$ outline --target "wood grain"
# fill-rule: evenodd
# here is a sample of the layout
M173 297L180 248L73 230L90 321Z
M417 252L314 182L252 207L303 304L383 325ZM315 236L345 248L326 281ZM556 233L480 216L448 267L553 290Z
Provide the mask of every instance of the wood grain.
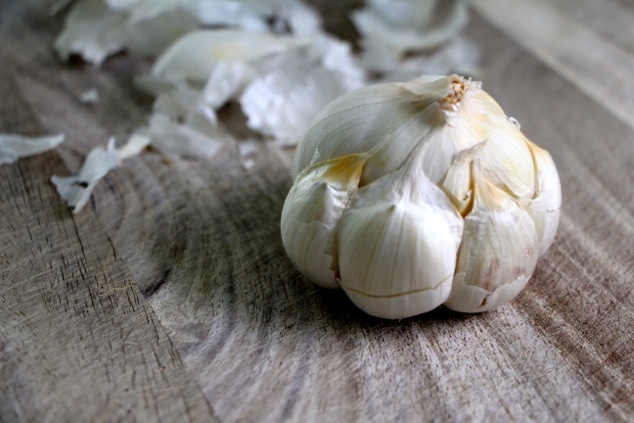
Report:
M48 179L51 174L68 172L56 153L48 153L10 166L0 166L0 336L0 421L64 422L81 421L215 421L216 417L169 338L94 214L90 212L74 217L60 199ZM8 65L0 68L0 98L11 100L0 105L0 125L3 131L36 134L43 131L22 100L14 83L15 73Z
M396 323L370 318L354 308L342 292L320 290L299 275L285 256L279 235L279 216L291 179L288 169L291 152L263 143L249 171L241 165L237 140L230 140L212 161L174 160L168 166L157 153L144 153L108 175L95 191L90 209L71 217L45 181L53 173L65 173L53 154L0 169L1 212L12 213L0 235L2 352L7 357L19 344L21 353L3 363L0 374L25 375L0 385L0 420L19 421L17 406L37 410L23 420L41 420L49 410L62 410L76 421L94 418L78 404L112 421L130 404L165 421L178 420L185 396L193 419L213 413L223 422L328 421L632 421L634 417L634 249L634 130L601 102L583 92L550 62L546 65L476 15L466 32L484 49L483 85L511 115L519 119L526 134L553 154L561 176L564 195L562 225L554 245L541 261L527 289L510 305L483 315L462 315L442 309ZM57 150L68 168L75 169L82 155L93 145L103 144L110 134L121 137L143 120L150 103L133 89L130 76L147 65L119 55L101 69L61 66L47 48L59 22L47 20L41 8L15 6L20 16L6 33L14 41L6 50L17 71L0 80L13 83L8 109L20 111L4 118L3 126L68 133L69 141ZM93 85L103 97L97 108L79 104L76 94ZM236 138L241 138L241 116L232 107L222 112ZM141 376L147 385L125 392L124 387ZM90 292L94 298L112 298L113 303L92 306ZM62 270L72 278L68 287L60 283ZM51 297L58 308L46 309L43 298ZM26 42L33 45L34 52L19 54ZM4 263L15 263L8 278ZM85 375L102 376L90 384ZM47 239L61 240L49 247Z
M634 97L626 94L634 91L634 82L631 77L634 72L634 54L600 35L581 22L577 21L544 0L507 1L503 0L472 0L471 4L483 15L512 38L548 64L582 91L634 128ZM603 29L608 23L613 24L609 15L603 15ZM634 16L631 3L624 15Z
M0 213L2 220L0 243L3 252L0 256L0 355L0 418L4 421L160 421L213 421L215 417L197 385L138 288L95 217L89 214L73 219L43 175L61 171L63 167L56 156L49 154L34 159L24 160L19 165L0 168Z
M615 0L599 2L591 0L577 0L573 2L566 0L550 0L549 3L554 6L562 14L577 21L581 25L589 29L608 42L616 45L630 54L634 54L634 27L631 22L634 22L634 6L631 0Z

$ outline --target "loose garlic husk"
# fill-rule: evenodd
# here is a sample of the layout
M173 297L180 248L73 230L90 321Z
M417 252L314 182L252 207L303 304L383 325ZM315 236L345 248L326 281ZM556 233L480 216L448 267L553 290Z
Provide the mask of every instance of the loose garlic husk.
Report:
M316 117L297 150L294 164L297 177L284 205L281 224L282 240L292 262L304 275L323 287L343 289L354 304L369 314L390 319L404 318L429 311L441 305L462 312L477 312L491 310L511 301L524 287L532 274L539 256L543 255L554 239L559 220L561 193L556 167L549 154L526 139L517 126L491 97L480 88L480 84L452 74L448 77L427 76L403 83L380 84L353 91L332 102Z

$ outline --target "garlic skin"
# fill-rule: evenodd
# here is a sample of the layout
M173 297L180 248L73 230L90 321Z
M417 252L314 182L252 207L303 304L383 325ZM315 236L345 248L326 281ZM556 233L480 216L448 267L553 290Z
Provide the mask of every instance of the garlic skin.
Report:
M63 142L65 138L65 134L52 135L36 137L29 137L16 134L6 134L0 133L0 165L13 163L20 158L32 156L55 148Z
M344 95L331 103L316 117L296 151L293 171L298 175L284 205L281 228L283 242L291 261L307 277L322 286L343 289L354 304L367 313L381 318L400 319L429 311L442 304L459 312L481 312L495 309L509 302L521 292L533 273L537 260L554 240L559 220L561 190L556 168L549 154L529 141L495 101L481 89L481 84L455 75L445 76L424 76L408 82L369 86Z

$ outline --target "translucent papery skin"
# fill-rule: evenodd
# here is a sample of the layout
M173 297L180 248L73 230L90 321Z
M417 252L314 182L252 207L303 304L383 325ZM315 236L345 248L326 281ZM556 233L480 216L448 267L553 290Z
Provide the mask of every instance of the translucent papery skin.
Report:
M187 34L176 41L157 59L152 70L153 75L168 79L178 79L205 82L211 74L215 66L222 61L248 63L271 54L282 52L296 45L301 45L302 40L294 40L287 38L264 34L233 30L199 30Z
M295 171L300 173L285 205L282 232L287 252L300 271L320 285L343 288L354 304L369 314L387 319L400 319L429 311L442 304L459 312L480 312L495 309L509 302L521 292L533 273L538 257L544 253L555 237L561 202L560 183L554 163L548 153L531 143L494 100L480 88L480 84L452 75L423 77L404 83L382 84L364 88L342 96L326 107L315 119L296 152ZM322 165L352 155L364 163L354 167L354 177L344 176L334 185L332 181L320 187L329 195L317 194L321 176L316 170ZM312 207L318 210L310 221L319 231L306 224L308 220L290 216L303 214ZM304 211L286 212L296 201ZM305 184L311 173L310 189ZM331 203L323 202L323 198L334 199ZM304 222L293 228L293 221Z

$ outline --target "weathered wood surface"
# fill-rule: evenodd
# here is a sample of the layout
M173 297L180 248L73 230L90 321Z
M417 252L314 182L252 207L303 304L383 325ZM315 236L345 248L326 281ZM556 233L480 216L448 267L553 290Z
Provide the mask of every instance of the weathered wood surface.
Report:
M0 130L33 133L64 131L69 140L55 152L0 169L0 421L180 420L265 421L634 421L634 130L625 118L592 96L554 62L541 63L542 54L534 56L476 15L467 32L484 48L483 85L520 122L529 137L552 152L562 179L564 202L560 233L525 291L513 303L495 312L465 316L442 309L396 323L369 318L354 308L342 293L319 290L300 276L286 259L278 234L281 205L292 180L287 169L291 153L263 147L249 171L241 166L236 143L230 141L213 161L177 160L167 165L156 153L145 153L107 176L94 193L90 208L75 216L67 211L47 179L76 169L87 150L114 135L122 139L146 115L150 101L134 91L130 77L144 65L119 55L100 68L60 65L50 53L50 43L61 22L48 16L44 7L16 1L1 5ZM632 45L626 46L602 33L608 25L597 16L588 28L632 57ZM83 90L96 86L103 96L98 106L84 106L76 99ZM631 3L613 0L605 2L622 8L633 14ZM616 92L614 96L625 102L632 93ZM558 9L572 19L584 17ZM592 69L580 69L592 79Z

